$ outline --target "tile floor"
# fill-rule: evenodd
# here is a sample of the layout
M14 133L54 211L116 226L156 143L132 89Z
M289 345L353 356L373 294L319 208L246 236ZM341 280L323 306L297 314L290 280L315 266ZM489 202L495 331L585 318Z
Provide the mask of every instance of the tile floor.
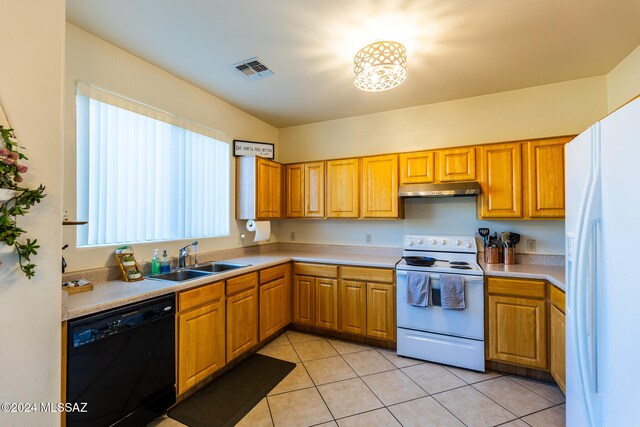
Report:
M481 373L400 357L393 351L331 339L294 331L286 331L258 353L294 362L298 366L279 384L240 422L237 426L408 426L541 426L548 427L565 425L565 397L556 385L520 377L504 375L495 372ZM179 427L183 424L164 417L148 425L155 427Z

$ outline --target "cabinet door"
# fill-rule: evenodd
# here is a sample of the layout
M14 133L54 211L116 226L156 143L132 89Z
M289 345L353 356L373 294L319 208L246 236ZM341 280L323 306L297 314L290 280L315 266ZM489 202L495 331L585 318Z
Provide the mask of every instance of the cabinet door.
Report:
M366 282L351 281L343 279L340 283L340 331L362 335L366 335L366 315L367 287Z
M312 218L323 218L325 214L325 162L304 163L304 216Z
M304 217L305 190L304 185L304 170L305 168L303 164L295 164L291 165L286 165L286 180L285 213L288 218L297 218Z
M362 159L362 216L365 218L397 218L399 205L398 194L398 160L397 155L388 155L384 156L369 157Z
M556 307L551 305L550 322L550 328L551 332L550 337L551 353L550 370L552 375L563 392L566 394L566 341L565 314Z
M280 164L260 157L257 157L257 193L256 198L257 210L256 215L260 218L281 218L281 201L282 173Z
M218 370L225 365L225 311L224 300L221 299L182 313L178 317L178 375L177 382L178 394L182 393Z
M392 340L395 338L395 308L394 285L371 283L367 283L367 297L366 301L367 307L366 321L367 325L367 335L371 337Z
M532 141L526 143L526 170L526 187L528 216L532 218L563 218L565 214L565 199L564 188L565 184L564 169L564 146L571 138L557 138L548 140Z
M288 290L284 277L260 286L259 290L260 318L260 341L262 341L270 336L286 325L285 320L287 317L287 307L288 299L286 293Z
M359 214L359 159L346 159L342 160L327 161L327 203L328 217L339 218L357 218Z
M315 325L322 328L338 330L338 281L335 279L319 278L315 278Z
M314 325L314 311L315 303L314 292L315 282L313 277L297 275L295 275L293 285L293 322L301 324Z
M479 180L483 191L478 198L478 210L480 218L522 218L521 145L518 143L500 144L483 146L478 147L480 154L480 176Z
M489 359L504 362L540 369L547 369L546 304L545 300L538 300L489 295Z
M258 290L254 288L227 298L227 361L230 361L256 345L258 341Z
M425 152L405 153L399 155L400 169L400 184L433 183L435 178L434 169L434 152L430 151L423 151Z
M476 179L476 170L475 147L467 147L454 149L440 150L437 152L438 160L438 174L440 182L465 181L472 181Z

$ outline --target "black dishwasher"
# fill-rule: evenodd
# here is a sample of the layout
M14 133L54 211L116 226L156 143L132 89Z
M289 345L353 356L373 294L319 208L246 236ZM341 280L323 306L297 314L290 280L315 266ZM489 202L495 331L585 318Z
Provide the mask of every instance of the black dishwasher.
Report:
M68 321L67 363L67 403L76 404L86 403L85 412L67 412L67 425L71 427L82 426L143 426L166 411L176 401L175 381L175 297L173 294Z

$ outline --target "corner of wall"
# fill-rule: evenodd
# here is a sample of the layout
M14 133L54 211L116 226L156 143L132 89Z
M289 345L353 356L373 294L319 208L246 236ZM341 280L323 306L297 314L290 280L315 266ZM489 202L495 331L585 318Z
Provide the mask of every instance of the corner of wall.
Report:
M606 75L607 85L607 105L609 113L613 111L640 94L640 46L638 46Z

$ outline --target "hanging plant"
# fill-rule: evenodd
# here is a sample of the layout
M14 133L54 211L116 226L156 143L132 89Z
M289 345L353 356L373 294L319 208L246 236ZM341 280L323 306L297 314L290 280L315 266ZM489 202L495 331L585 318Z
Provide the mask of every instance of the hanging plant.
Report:
M40 184L37 189L31 189L22 186L23 174L27 172L28 168L20 162L28 158L17 151L24 148L17 144L12 128L0 125L2 141L0 148L0 244L4 243L8 247L14 247L18 255L20 268L28 279L34 276L36 265L31 262L31 257L37 254L38 245L36 239L32 240L28 238L23 242L17 240L26 231L17 225L17 217L27 214L30 208L41 201L47 195L44 193L45 187Z

